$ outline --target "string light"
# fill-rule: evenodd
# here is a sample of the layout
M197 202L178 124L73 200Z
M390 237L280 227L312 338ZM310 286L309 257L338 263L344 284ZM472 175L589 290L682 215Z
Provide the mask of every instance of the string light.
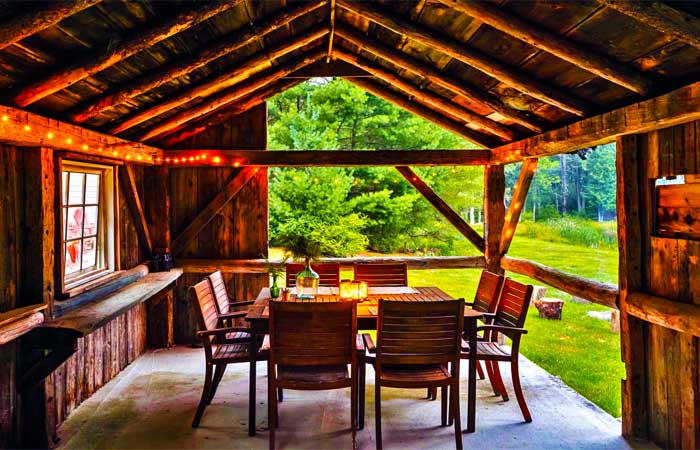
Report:
M120 153L116 150L115 150L112 152L113 156L118 156L119 154Z
M235 161L237 162L234 162L233 166L235 167L239 167L240 166L240 162L239 161Z
M173 161L175 164L179 163L179 159L178 158L174 158Z
M96 150L101 153L103 150L103 149L104 148L100 147Z
M221 162L221 158L218 156L214 156L212 159L212 161L216 164L222 163Z
M194 157L190 156L189 159L190 162L193 162L194 161Z
M81 150L87 151L89 147L88 146L87 144L83 144L81 148L83 149Z
M48 132L47 135L47 137L49 140L54 138L54 133L52 132Z
M1 120L3 121L1 122L7 122L9 121L9 117L7 115L3 115Z
M165 158L165 162L168 163L170 162L170 158L168 157L169 158Z
M72 138L67 138L66 141L66 143L70 145L70 144L74 143L73 142Z
M22 128L24 128L24 131L28 132L32 130L31 129L30 125L26 125Z
M142 159L142 155L139 154L138 156L137 154L137 160L141 161L143 158Z

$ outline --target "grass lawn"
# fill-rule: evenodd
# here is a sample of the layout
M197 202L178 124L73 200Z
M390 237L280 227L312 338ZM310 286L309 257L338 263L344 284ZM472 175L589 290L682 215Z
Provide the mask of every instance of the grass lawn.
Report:
M555 376L559 376L565 383L615 417L621 416L621 380L624 376L624 366L621 361L619 335L611 332L609 322L587 316L587 311L607 311L605 307L592 304L574 303L569 295L548 287L547 296L566 299L561 321L552 321L539 318L535 308L530 309L526 325L529 332L524 338L522 344L522 353ZM546 242L516 235L509 252L510 256L530 259L569 272L600 281L617 283L618 256L616 251L590 248L555 242ZM472 269L442 269L438 270L409 270L409 284L413 286L437 286L454 297L473 298L480 272ZM529 283L540 284L523 276L508 274L514 278ZM468 250L466 242L463 254L474 254L473 247ZM271 251L271 256L277 256L278 251Z

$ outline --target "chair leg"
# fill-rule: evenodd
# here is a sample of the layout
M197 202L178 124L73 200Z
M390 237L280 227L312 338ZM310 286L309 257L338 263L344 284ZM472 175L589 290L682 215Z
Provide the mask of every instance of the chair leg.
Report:
M493 372L495 377L495 381L503 401L508 401L509 397L502 378L500 371L499 361L493 361L492 364Z
M426 390L427 394L426 398L427 400L431 400L432 396L431 388L429 386Z
M269 433L269 449L274 450L275 446L275 431L278 426L277 407L277 399L274 376L275 377L273 366L272 368L268 363L268 411Z
M456 448L459 450L463 449L461 426L460 406L459 399L459 378L457 377L450 388L450 416L454 422L454 426L456 442Z
M476 364L476 369L478 376L479 379L481 380L485 379L485 377L483 369L479 360Z
M493 370L493 366L490 361L486 360L485 363L486 370L490 384L495 395L500 395L500 391L499 386L496 380L496 377Z
M438 391L437 387L432 387L431 389L430 387L430 392L431 400L433 400L433 401L437 399L437 391Z
M441 389L441 422L442 426L447 426L448 422L448 386L441 386L440 391Z
M206 366L205 377L205 381L201 398L198 406L191 426L195 428L199 426L203 413L208 403L210 396L210 392L212 384L212 365L207 363Z
M359 403L358 407L359 409L359 418L358 429L364 429L365 421L365 403L366 381L366 366L364 362L362 362L359 367L359 393L358 391Z
M358 376L358 371L356 368L354 379L351 385L351 417L352 439L352 449L355 450L356 448L356 439L358 416L358 387L359 381Z
M376 450L382 450L382 442L381 419L381 389L380 384L378 378L375 383L375 421L376 443Z
M512 378L514 389L518 404L520 408L524 418L525 422L532 422L531 415L525 401L522 391L519 376L519 371L517 355L515 357L511 363L511 368Z
M220 382L223 377L226 368L226 364L217 364L215 368L212 386L209 398L207 404L211 404L212 402Z
M277 388L277 392L278 402L281 403L283 402L283 389L281 388Z

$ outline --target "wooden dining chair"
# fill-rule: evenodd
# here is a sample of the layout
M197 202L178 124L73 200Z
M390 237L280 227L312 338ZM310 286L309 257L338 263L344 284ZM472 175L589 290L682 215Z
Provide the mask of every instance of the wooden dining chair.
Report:
M216 308L220 327L229 326L233 326L233 320L246 317L247 309L237 311L233 309L248 306L254 304L254 301L234 301L234 298L228 294L225 282L220 271L218 270L207 276L211 289L216 301ZM235 336L239 338L244 336Z
M198 327L197 337L203 341L205 354L205 381L201 398L192 423L192 427L198 427L205 409L212 401L228 364L235 363L248 363L250 359L250 346L255 344L245 328L229 327L221 327L215 299L208 278L190 287L188 293L197 317ZM239 337L231 337L236 333L244 333ZM266 356L263 352L258 357L263 360Z
M453 422L457 449L462 448L459 396L460 349L462 340L464 308L463 299L423 302L389 301L379 298L376 348L368 334L363 335L367 347L375 347L375 358L365 358L365 362L372 364L375 371L375 420L377 450L382 448L381 414L381 388L386 387L409 389L442 388L441 409L443 426L448 425L448 417ZM364 386L360 385L360 417L364 417ZM448 388L451 399L448 403Z
M274 392L279 388L298 390L324 390L350 388L352 440L355 449L357 422L357 390L360 383L365 383L358 376L358 354L365 350L362 341L357 334L357 310L355 301L331 302L285 302L271 301L269 305L269 335L262 349L269 350L268 369L268 409L270 427L269 444L270 449L275 449L275 431L278 425L278 404Z
M354 264L354 281L366 281L369 286L408 286L407 269L406 263L393 263L391 264Z
M515 394L521 411L526 422L531 422L532 418L523 395L519 375L519 350L522 336L528 332L524 327L529 305L532 297L533 286L520 283L509 278L505 278L494 318L490 323L477 327L477 332L482 330L489 339L477 341L477 361L484 361L491 364L494 385L494 389L501 395L505 402L509 399L500 373L499 362L509 362L511 366L512 381ZM499 332L511 339L512 345L509 347L500 345L497 341ZM462 358L469 359L469 348L467 343L463 342Z
M312 264L312 269L320 275L319 286L323 286L338 287L340 282L340 263L320 263L318 264ZM285 275L286 287L290 288L296 286L296 276L300 271L304 269L304 264L292 263L286 264Z
M502 275L495 274L484 269L481 274L473 302L467 302L466 305L477 311L484 313L484 320L487 324L494 318L505 277ZM486 362L486 368L495 393L496 389L494 382L493 370L490 366L490 362ZM479 361L477 361L476 369L480 379L484 379L484 373ZM478 340L489 340L490 333L486 333L478 336Z

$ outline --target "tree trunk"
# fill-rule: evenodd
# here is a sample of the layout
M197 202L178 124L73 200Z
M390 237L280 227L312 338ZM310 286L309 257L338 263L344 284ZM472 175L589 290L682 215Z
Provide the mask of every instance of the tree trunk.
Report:
M562 205L561 210L562 214L567 214L567 203L568 191L567 168L567 154L561 154L560 157L561 184L562 192Z

